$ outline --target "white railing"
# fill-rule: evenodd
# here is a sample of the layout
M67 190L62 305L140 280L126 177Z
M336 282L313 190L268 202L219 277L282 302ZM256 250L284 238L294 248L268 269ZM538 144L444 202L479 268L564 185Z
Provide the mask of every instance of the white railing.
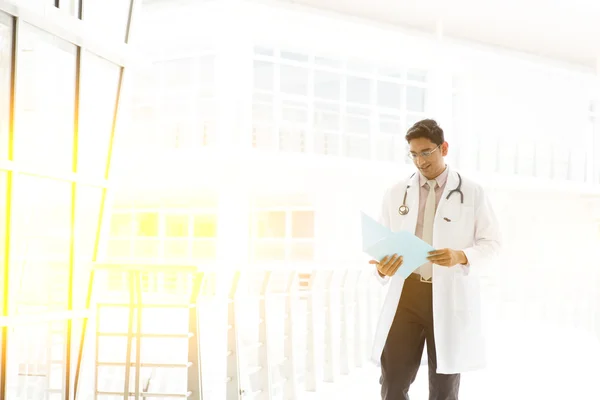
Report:
M366 363L374 327L385 290L375 282L368 267L316 270L308 274L304 271L279 269L271 270L204 271L198 268L169 265L148 265L100 264L96 266L92 309L96 311L96 322L90 321L85 352L94 355L94 366L83 366L82 375L95 374L87 385L81 384L78 399L100 399L112 396L135 399L151 398L228 399L303 399L308 392L319 394L323 382L335 382ZM175 305L183 305L190 312L176 313ZM174 311L161 314L158 310L170 307ZM144 287L143 280L152 281L154 285Z

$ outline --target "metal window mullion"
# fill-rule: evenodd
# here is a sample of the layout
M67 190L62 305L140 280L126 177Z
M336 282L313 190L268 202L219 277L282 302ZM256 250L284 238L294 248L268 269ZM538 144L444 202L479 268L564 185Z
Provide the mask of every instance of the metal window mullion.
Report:
M88 177L80 176L72 172L66 172L47 170L49 169L36 166L28 166L25 164L20 162L16 162L12 160L0 160L0 170L12 171L20 174L21 175L25 175L43 178L49 178L58 181L62 181L70 183L75 182L88 186L104 188L108 186L108 182L102 179L95 178L91 176Z
M128 51L125 43L114 43L114 41L105 40L94 35L87 34L88 29L78 20L69 15L60 13L58 10L47 9L50 15L45 15L31 9L29 6L19 5L13 2L0 1L0 10L14 17L20 21L27 23L68 42L85 48L103 58L120 66L128 65L131 58L127 55Z
M9 313L9 304L10 254L12 213L13 171L6 171L6 189L5 224L3 228L5 231L5 235L3 267L3 298L2 315L6 317ZM8 160L13 160L14 156L15 103L17 84L17 75L20 19L13 18L12 35L10 90L9 115L8 156ZM0 397L4 398L6 396L7 364L8 335L9 328L5 325L2 329L2 335L0 361Z
M113 115L110 136L106 162L105 163L104 179L107 181L109 180L111 161L114 144L114 139L118 113L120 106L120 99L124 74L124 68L120 66L120 71L117 86L117 90L115 100L115 106L113 111ZM107 188L103 188L99 217L97 226L98 226L95 239L93 257L92 262L97 261L100 237L102 231L102 223L106 209L107 197Z
M76 212L78 183L75 181L71 183L71 205L70 230L69 266L67 311L72 311L73 307L73 297L76 236ZM76 176L78 169L79 126L80 96L81 86L82 48L77 46L76 59L74 105L74 119L72 153L72 171ZM71 359L72 323L72 319L68 319L66 322L65 367L64 374L64 399L69 400L71 396Z
M138 15L139 4L141 3L141 0L129 0L130 4L125 32L124 43L129 44L131 39L132 33L132 28L136 19Z

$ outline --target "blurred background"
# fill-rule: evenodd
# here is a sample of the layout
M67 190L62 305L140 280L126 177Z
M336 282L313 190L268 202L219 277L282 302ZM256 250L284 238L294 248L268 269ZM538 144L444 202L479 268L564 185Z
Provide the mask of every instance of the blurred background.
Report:
M0 0L0 326L2 330L0 398L10 400L131 399L272 399L379 398L379 370L368 362L372 333L386 289L374 284L360 241L360 210L377 217L384 190L413 171L403 134L418 119L433 118L440 122L450 146L447 164L483 184L501 223L505 250L484 275L489 368L462 376L462 399L600 399L596 381L600 373L600 261L600 4L589 0L553 1L309 0ZM427 399L426 367L419 373L412 392L415 399Z

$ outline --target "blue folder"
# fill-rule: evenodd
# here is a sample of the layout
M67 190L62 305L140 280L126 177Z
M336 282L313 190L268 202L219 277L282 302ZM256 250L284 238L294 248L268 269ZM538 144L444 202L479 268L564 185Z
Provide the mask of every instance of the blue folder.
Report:
M363 212L362 215L362 231L363 251L378 261L389 255L397 254L403 256L403 263L396 273L405 278L420 266L428 262L427 257L429 252L435 249L432 246L420 239L413 234L407 231L403 231L393 232L370 217Z

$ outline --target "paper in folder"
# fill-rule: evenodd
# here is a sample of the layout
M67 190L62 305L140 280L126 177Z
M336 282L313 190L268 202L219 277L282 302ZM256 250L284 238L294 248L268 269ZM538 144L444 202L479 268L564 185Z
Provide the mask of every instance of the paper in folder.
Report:
M428 253L434 249L431 245L420 239L410 232L406 231L393 232L370 217L363 212L362 215L362 229L363 251L378 261L389 255L397 254L403 256L403 265L395 272L404 278L406 278L416 269L427 262Z

